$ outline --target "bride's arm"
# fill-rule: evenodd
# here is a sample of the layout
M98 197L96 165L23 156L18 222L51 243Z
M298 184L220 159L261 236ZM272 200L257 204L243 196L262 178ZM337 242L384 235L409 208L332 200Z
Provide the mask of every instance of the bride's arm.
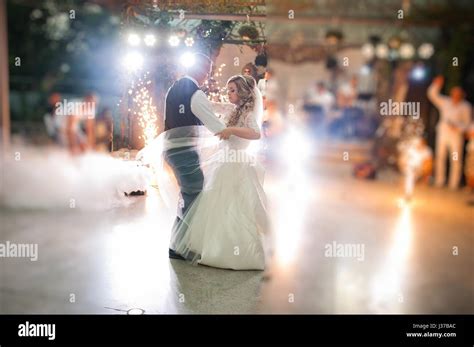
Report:
M245 139L252 140L257 140L261 138L260 128L258 125L257 120L255 116L255 112L250 112L244 120L244 127L229 127L216 134L222 139L228 139L232 135Z
M255 129L252 128L242 127L229 127L216 134L218 136L222 139L227 139L232 135L245 139L252 140L256 140L260 139L261 135L259 131L258 133Z
M235 106L233 104L224 102L217 102L211 101L212 109L213 107L214 112L220 114L224 116L227 116L233 110Z

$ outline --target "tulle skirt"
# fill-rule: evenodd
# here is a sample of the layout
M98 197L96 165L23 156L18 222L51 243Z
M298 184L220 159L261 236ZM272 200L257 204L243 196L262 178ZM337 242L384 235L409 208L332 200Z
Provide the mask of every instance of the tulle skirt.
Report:
M216 171L211 184L202 191L187 212L173 235L177 239L172 241L176 246L174 250L192 262L215 267L239 270L263 270L265 266L265 258L263 246L263 237L267 229L267 219L265 207L265 194L257 170L254 166L244 163L223 163Z
M228 269L243 270L263 270L265 266L265 256L263 240L268 228L265 193L263 187L264 170L257 157L247 150L251 142L234 137L227 141L220 141L203 127L184 127L170 130L160 136L154 143L139 154L145 162L153 161L158 177L158 186L165 200L178 206L178 219L172 232L170 247L194 264L199 264ZM173 170L166 169L166 162L173 162ZM176 179L172 179L169 174L172 170ZM169 192L174 192L174 196L169 196ZM195 153L199 158L196 164ZM168 160L157 160L164 157Z

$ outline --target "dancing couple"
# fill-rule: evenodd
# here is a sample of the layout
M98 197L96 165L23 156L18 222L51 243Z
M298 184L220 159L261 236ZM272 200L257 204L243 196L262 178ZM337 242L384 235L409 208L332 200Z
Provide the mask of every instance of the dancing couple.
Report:
M263 186L263 172L249 149L261 138L261 126L263 111L263 100L254 80L251 76L235 75L227 81L227 92L229 103L212 103L200 88L207 79L212 69L212 62L207 56L198 53L194 55L195 64L187 70L187 74L173 84L166 95L165 108L165 130L150 147L142 150L141 156L158 155L163 159L161 163L167 165L174 174L179 190L178 213L173 226L168 257L214 267L238 270L264 270L265 264L263 238L268 228L268 224ZM221 153L237 152L239 160L225 161Z

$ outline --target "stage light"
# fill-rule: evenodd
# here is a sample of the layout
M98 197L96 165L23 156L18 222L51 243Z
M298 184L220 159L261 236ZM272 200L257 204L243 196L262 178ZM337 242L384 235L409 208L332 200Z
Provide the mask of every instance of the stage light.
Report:
M127 315L142 315L146 312L142 309L138 308L132 308L134 309L130 309L127 311Z
M368 43L367 43L363 45L361 49L362 53L363 56L368 59L372 59L374 55L374 47L372 44Z
M378 44L375 49L375 53L378 58L383 59L387 58L389 53L389 51L388 47L384 44Z
M124 56L124 58L123 63L126 69L130 71L135 71L141 69L143 65L144 59L142 55L140 53L136 52L131 52Z
M404 59L410 59L414 56L415 52L415 49L412 44L408 43L405 43L401 45L400 48L399 53L400 51L400 57Z
M147 34L145 37L144 41L146 45L151 47L152 45L153 47L156 41L156 39L154 35L152 34Z
M129 33L128 40L127 38L129 44L133 46L137 46L139 45L141 40L139 36L140 35L134 34L136 33L131 33L130 35Z
M179 38L175 35L171 35L173 36L170 36L169 41L168 41L170 45L174 47L178 46L180 42Z
M417 66L415 67L414 67L411 73L411 77L415 80L420 81L426 78L426 69L422 66Z
M191 37L187 37L184 42L186 46L191 47L192 47L194 43L194 39Z
M418 49L418 55L423 59L429 59L434 53L434 48L432 44L430 43L423 43Z
M180 62L184 67L188 68L194 65L195 61L195 59L194 54L193 54L189 52L185 52L180 58Z

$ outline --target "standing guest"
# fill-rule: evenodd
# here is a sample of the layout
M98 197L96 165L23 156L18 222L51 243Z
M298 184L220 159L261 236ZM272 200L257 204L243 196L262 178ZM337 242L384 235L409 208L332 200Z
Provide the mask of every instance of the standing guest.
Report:
M345 83L340 86L337 93L337 100L339 108L347 108L354 107L358 96L358 80L356 76L353 76L350 81Z
M98 96L91 92L90 92L85 95L84 100L86 106L87 111L82 116L83 121L84 119L86 133L87 137L87 144L88 148L94 150L96 143L95 129L97 106L99 100Z
M304 109L308 112L310 125L314 130L319 129L327 123L329 112L332 108L335 102L335 98L333 94L328 90L323 82L319 80L314 86L310 88L305 96L304 103Z
M282 115L278 109L276 100L269 99L267 102L267 107L265 111L263 121L264 119L264 134L267 138L281 133L283 129L284 125L284 120Z
M277 86L273 70L269 68L270 69L267 69L265 73L264 78L259 80L257 86L261 93L263 98L264 103L264 107L266 110L266 104L268 99L275 99L277 96Z
M273 72L270 68L265 71L264 78L260 79L257 85L257 86L261 93L264 98L266 97L266 93L267 85L268 81L271 79Z
M358 97L358 81L357 76L354 75L349 82L347 82L340 86L337 93L337 101L338 107L342 109L341 119L335 121L331 126L335 126L337 132L342 132L343 137L351 137L355 135L355 128L357 123L363 119L363 112L361 108L356 107L356 101Z
M112 152L113 130L113 119L112 112L109 108L105 108L97 117L95 121L95 136L96 150L103 152Z
M467 131L467 135L466 136L468 140L467 151L465 166L465 172L467 187L474 193L474 122L472 122Z
M57 105L61 103L61 94L55 92L50 95L48 99L48 102L46 114L44 116L44 121L48 135L50 136L55 143L60 143L60 126L56 109Z
M95 148L95 114L99 97L92 93L88 93L83 99L77 99L69 101L75 104L74 108L75 112L72 114L67 113L63 115L64 121L64 126L63 130L65 134L66 142L70 152L74 155L84 153L86 150Z
M444 82L444 76L437 76L428 89L428 97L433 104L438 108L440 114L440 118L436 127L436 153L435 176L435 186L441 187L445 184L446 168L446 160L449 152L450 163L449 186L450 189L457 189L461 179L463 156L464 133L467 129L471 120L471 115L472 109L470 103L464 100L464 92L462 88L458 86L451 88L449 97L439 94Z
M310 88L306 97L305 105L312 106L320 106L326 115L327 115L329 111L335 103L335 98L333 94L327 89L325 83L321 81L316 83L315 88Z
M248 63L243 67L242 72L242 74L245 76L249 76L253 77L257 82L258 80L258 74L256 66L252 63Z

